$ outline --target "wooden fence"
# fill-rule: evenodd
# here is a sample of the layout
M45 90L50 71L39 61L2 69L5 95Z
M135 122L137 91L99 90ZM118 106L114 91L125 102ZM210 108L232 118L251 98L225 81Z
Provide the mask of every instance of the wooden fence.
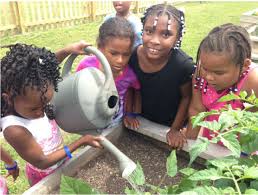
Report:
M99 18L104 16L109 13L114 12L114 9L111 0L88 1L82 0L48 0L26 1L4 1L0 0L0 13L1 17L0 24L0 37L16 34L41 30L45 30L49 29L75 25L85 23L89 21L93 21ZM132 11L137 14L143 12L145 8L153 4L165 2L166 1L154 0L149 0L147 1L133 1L131 7Z

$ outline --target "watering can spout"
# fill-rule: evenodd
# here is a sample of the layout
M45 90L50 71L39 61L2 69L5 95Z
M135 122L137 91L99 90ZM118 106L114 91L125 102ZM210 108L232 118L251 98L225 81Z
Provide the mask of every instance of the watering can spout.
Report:
M58 92L54 94L53 102L55 113L55 118L58 125L67 132L82 134L88 133L93 130L94 131L100 128L105 128L110 123L118 108L118 95L109 63L103 54L96 48L90 46L85 48L85 53L93 53L100 61L104 69L104 73L98 69L93 67L86 68L71 75L70 72L73 62L77 56L73 54L68 59L64 65L62 73L63 81L59 83Z
M126 179L135 171L136 167L137 167L135 163L123 153L114 145L107 139L106 138L102 136L101 139L102 137L101 143L104 147L105 148L115 156L119 163L119 167L122 174L122 177Z

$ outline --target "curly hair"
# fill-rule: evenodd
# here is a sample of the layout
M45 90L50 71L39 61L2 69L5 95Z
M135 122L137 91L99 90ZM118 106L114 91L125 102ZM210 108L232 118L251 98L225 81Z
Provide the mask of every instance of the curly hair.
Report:
M3 46L9 48L9 51L7 51L5 56L1 60L1 117L6 116L7 113L10 112L10 106L2 96L3 93L9 93L11 101L17 96L24 94L26 87L35 87L42 93L41 99L42 103L45 99L44 93L45 94L47 90L47 86L50 84L54 86L54 90L57 91L57 87L58 83L61 79L58 65L59 63L54 53L51 52L45 48L39 48L33 45L29 45L17 43L13 45Z

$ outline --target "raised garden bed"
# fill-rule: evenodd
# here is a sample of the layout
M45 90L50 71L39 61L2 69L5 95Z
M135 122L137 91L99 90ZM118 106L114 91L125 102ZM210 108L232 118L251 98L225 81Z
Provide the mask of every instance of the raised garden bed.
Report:
M71 159L61 168L54 173L45 178L37 184L25 192L24 194L58 194L61 175L72 176L70 177L81 178L100 191L111 194L118 193L124 193L125 186L130 185L122 178L118 168L118 164L115 158L108 152L104 150L95 149L90 147L86 147ZM153 123L143 118L139 118L141 122L141 126L137 133L128 132L128 130L125 130L122 125L112 129L109 129L104 132L106 137L110 140L131 159L136 162L139 161L141 164L146 177L147 182L156 185L161 180L166 170L166 158L170 152L167 148L165 137L167 127ZM209 159L220 156L226 156L230 154L228 150L215 144L211 144L206 152L205 152L200 155L202 158ZM178 152L178 167L185 167L189 161L188 157L188 153L184 152L189 150L189 147L196 141L192 140L188 140L188 144L184 147L184 151ZM178 182L180 178L180 174L172 178L167 177L163 183L163 185L174 184ZM197 163L193 165L196 168L200 168L203 166ZM141 134L148 135L149 139Z
M141 164L145 174L146 183L158 186L161 180L166 173L166 160L171 151L166 148L162 147L162 145L156 143L149 139L145 136L134 132L127 129L122 135L115 144L122 152L135 162L139 162ZM131 187L129 183L125 179L121 177L121 174L119 170L118 163L114 156L108 152L106 152L91 161L82 168L75 177L87 182L89 184L96 189L102 192L109 194L124 194L124 190L126 186ZM180 182L181 176L182 175L178 174L173 178L166 176L160 187L176 184ZM182 155L178 156L178 167L180 168L187 167L189 160L186 156ZM203 166L197 163L193 165L194 168L199 169L203 168Z

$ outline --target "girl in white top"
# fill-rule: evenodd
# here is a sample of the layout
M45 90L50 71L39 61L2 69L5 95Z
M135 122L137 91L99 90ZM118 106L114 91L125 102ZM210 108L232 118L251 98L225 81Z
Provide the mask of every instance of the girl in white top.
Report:
M58 60L54 53L52 53L44 48L39 48L32 45L20 44L16 44L8 46L10 50L6 54L1 60L1 112L2 122L1 126L4 136L7 141L23 159L27 161L26 170L30 185L34 185L43 178L51 173L57 168L62 165L66 158L72 158L71 152L82 146L89 145L101 148L100 142L101 138L88 135L83 136L68 146L63 146L63 141L58 127L54 120L48 119L48 102L52 99L54 91L57 91L57 84L60 80ZM59 61L69 54L68 50L63 50L58 53Z

